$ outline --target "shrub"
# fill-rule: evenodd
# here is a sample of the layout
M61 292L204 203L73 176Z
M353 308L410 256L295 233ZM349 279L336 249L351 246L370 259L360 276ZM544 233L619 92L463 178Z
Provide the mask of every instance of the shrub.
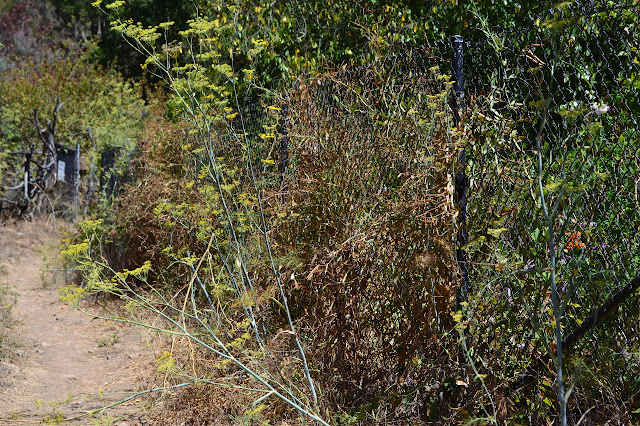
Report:
M417 50L394 60L381 61L355 73L344 72L303 83L289 101L289 132L292 168L285 180L284 202L274 203L272 231L280 249L296 260L281 273L287 277L294 311L308 330L316 372L329 398L341 409L362 409L362 420L380 407L407 411L396 418L416 419L433 395L419 391L450 375L456 364L448 356L455 352L456 340L445 337L453 328L450 314L455 308L458 270L452 243L455 239L457 209L453 203L453 179L459 131L453 127L448 101L449 76L441 75L437 66L426 72L407 73L418 59L429 61L429 53ZM439 371L437 380L432 369Z

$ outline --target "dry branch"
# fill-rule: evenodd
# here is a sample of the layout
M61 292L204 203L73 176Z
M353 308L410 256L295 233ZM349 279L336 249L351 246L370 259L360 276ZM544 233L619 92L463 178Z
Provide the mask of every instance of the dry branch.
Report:
M586 319L562 341L562 347L569 350L573 344L588 331L594 327L619 306L640 287L640 276L637 276L617 292L606 302ZM538 371L552 359L549 353L548 353L538 358L528 366L523 374L512 384L511 389L516 390L528 384L535 376Z

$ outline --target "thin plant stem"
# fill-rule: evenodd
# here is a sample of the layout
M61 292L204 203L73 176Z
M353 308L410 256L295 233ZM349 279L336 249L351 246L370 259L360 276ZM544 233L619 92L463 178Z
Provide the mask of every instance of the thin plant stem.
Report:
M555 324L556 364L557 385L558 393L558 400L560 407L560 416L561 426L566 426L566 403L563 376L562 330L561 326L562 316L560 309L559 298L556 280L556 251L554 235L554 216L550 215L547 207L547 203L544 192L543 178L542 137L547 118L549 102L548 100L540 124L536 141L537 150L538 170L537 181L541 207L547 224L548 240L547 238L550 266L550 282L552 295L552 306ZM550 72L553 76L553 65ZM554 352L550 350L552 357Z

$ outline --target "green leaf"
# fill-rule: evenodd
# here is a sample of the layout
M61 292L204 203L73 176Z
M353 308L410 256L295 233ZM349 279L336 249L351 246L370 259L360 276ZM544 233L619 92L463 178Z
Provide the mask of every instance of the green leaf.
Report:
M488 228L487 233L495 238L497 238L504 232L508 230L505 228L499 228L497 229L489 229Z

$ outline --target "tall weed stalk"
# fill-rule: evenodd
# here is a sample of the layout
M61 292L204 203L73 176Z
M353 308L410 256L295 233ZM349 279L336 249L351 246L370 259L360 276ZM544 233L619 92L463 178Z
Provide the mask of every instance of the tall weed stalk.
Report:
M244 117L238 114L240 104L237 86L242 82L250 86L255 77L252 69L236 70L233 53L219 52L216 41L220 38L234 37L233 22L210 21L199 16L188 22L190 28L180 32L180 40L166 40L167 30L175 23L167 22L149 28L117 17L111 26L147 59L143 66L170 89L169 111L183 126L186 135L182 149L191 164L182 192L197 203L156 200L154 214L165 227L187 236L182 246L167 245L163 250L173 261L166 270L153 272L158 283L173 268L181 268L187 282L170 297L147 278L152 266L149 261L132 271L116 271L100 256L98 222L87 222L81 226L86 239L81 243L72 246L64 253L77 259L85 270L88 283L83 289L67 289L66 300L74 304L84 293L105 292L116 295L127 303L127 315L115 315L110 319L137 324L165 334L183 337L209 353L214 367L221 372L223 385L239 387L262 395L252 403L257 407L274 396L303 415L322 424L327 424L319 414L320 404L303 343L295 327L271 245L262 199L266 186L256 171L260 160L245 129ZM186 374L186 369L177 367L172 353L163 359L163 365L190 377L195 382L215 383L207 377ZM273 349L280 340L289 340L298 356ZM262 40L254 40L253 47L247 54L249 58L258 56L267 43ZM156 314L162 325L137 319L140 311ZM123 3L117 1L103 6L115 17ZM241 377L250 377L259 387L249 386ZM255 285L256 277L260 277L262 286ZM288 373L283 373L283 364L288 364Z

